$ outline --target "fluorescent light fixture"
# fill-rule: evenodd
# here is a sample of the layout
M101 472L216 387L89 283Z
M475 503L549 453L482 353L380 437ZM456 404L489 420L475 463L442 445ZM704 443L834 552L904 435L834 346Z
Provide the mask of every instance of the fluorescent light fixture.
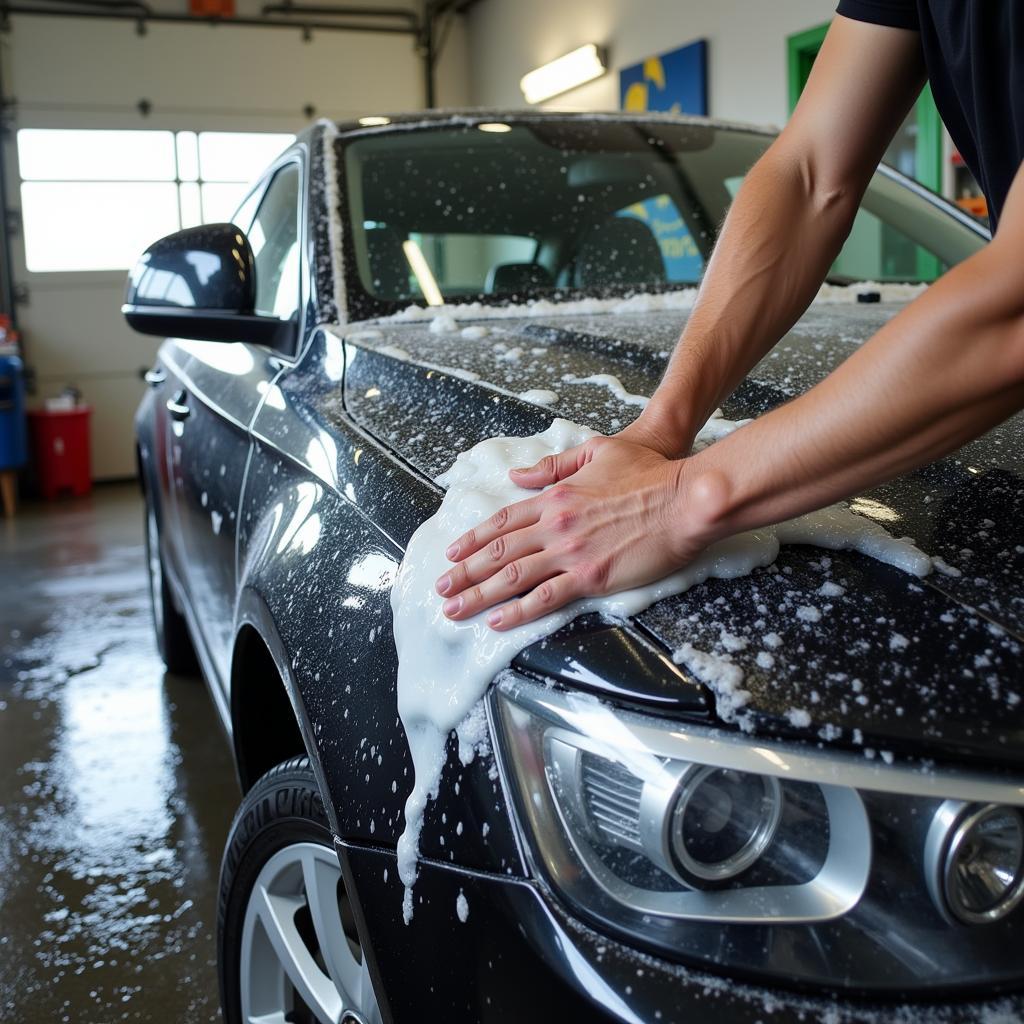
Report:
M411 240L407 240L402 243L403 251L428 305L433 306L443 305L444 301L436 281L418 244Z
M605 53L595 44L587 44L526 74L521 80L520 87L526 101L531 104L540 102L600 77L606 72Z
M481 123L477 125L478 130L490 133L506 133L512 131L511 125L503 123Z
M362 126L366 127L387 125L391 123L391 118L384 116L363 116L358 119L358 123Z

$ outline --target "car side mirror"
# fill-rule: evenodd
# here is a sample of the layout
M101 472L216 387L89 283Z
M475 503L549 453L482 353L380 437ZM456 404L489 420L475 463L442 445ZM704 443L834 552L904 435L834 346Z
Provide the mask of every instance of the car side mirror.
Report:
M290 352L297 329L297 322L255 313L256 271L252 249L243 231L231 223L217 223L188 228L167 236L149 246L129 274L122 312L130 326L141 333L207 341L248 342L267 345Z

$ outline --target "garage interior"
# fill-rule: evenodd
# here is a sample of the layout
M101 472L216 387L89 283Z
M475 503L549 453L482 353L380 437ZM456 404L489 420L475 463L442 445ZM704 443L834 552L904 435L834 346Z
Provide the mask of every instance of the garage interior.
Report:
M0 263L0 467L6 510L0 525L0 1021L212 1021L220 1018L215 957L218 869L239 794L229 748L201 681L165 672L153 640L133 421L161 340L131 331L121 313L127 271L143 248L158 237L203 222L227 220L255 177L304 126L317 120L352 121L432 108L518 110L529 106L520 83L526 74L591 43L597 46L603 67L595 79L535 103L540 110L672 110L761 125L785 124L836 7L830 0L789 0L781 4L655 0L371 0L343 6L314 0L0 0ZM985 205L927 95L923 95L887 154L897 168L982 218ZM657 57L700 40L705 44L704 109L690 112L666 92ZM640 67L634 89L622 73Z

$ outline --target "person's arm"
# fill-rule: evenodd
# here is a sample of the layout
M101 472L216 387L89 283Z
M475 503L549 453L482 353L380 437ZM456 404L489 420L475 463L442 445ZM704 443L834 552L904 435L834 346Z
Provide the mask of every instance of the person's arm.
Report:
M789 330L811 302L847 236L872 173L923 84L925 75L918 33L857 22L838 16L830 28L791 121L745 178L722 229L693 310L663 380L643 414L623 435L669 455L687 455L696 432L772 346Z
M562 481L544 493L509 507L454 542L447 554L456 564L436 584L450 618L462 619L506 601L488 617L493 626L504 629L535 618L579 597L612 592L658 579L688 560L710 540L791 483L792 465L772 484L771 465L776 453L761 454L765 493L737 505L736 466L667 457L688 452L694 435L709 413L792 324L809 303L847 233L871 172L924 80L917 33L836 19L830 30L793 120L750 174L732 207L701 289L700 299L663 383L640 419L615 438L600 438L515 474L516 483L535 488ZM875 429L870 417L859 427L862 433Z
M705 544L743 530L796 516L870 487L948 454L1024 407L1024 274L1019 259L1024 247L1024 168L1017 172L994 239L986 247L948 272L812 390L684 462L677 489L677 510L691 543Z
M460 562L448 575L466 574L462 605L452 617L461 618L530 590L491 613L493 626L504 629L532 620L578 597L612 592L656 580L720 538L806 513L939 458L1024 408L1024 274L1018 257L1024 246L1024 169L1018 171L993 242L946 274L811 391L742 428L688 459L669 460L636 443L601 437L553 459L542 470L556 485L541 495L511 506L458 541Z

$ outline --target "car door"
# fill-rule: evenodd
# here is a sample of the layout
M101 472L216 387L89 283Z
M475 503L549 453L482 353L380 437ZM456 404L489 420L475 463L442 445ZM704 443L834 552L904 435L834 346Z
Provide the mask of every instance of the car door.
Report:
M178 359L176 388L167 402L173 436L170 454L185 584L207 673L220 688L219 698L226 698L232 644L236 578L235 555L238 507L249 458L249 426L272 380L293 352L280 352L259 344L192 341L179 341L175 348ZM303 166L298 156L281 163L272 174L247 232L255 258L256 313L298 323L302 312L301 233Z

